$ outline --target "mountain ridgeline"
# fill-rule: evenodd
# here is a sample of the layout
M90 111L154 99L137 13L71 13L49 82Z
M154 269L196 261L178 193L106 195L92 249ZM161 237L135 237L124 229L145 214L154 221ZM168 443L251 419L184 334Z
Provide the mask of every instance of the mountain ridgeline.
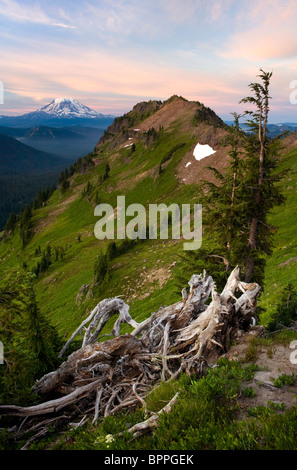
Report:
M120 140L126 139L129 133L135 137L135 133L142 129L135 129L139 123L145 122L145 126L148 127L153 123L157 129L158 125L162 127L167 127L179 117L182 113L186 113L184 117L188 120L188 114L192 112L191 121L191 125L195 126L200 123L209 124L214 126L225 127L225 123L218 117L214 111L198 102L189 102L183 98L175 95L165 102L157 101L142 102L135 105L131 111L124 115L115 118L113 122L104 133L103 137L99 141L98 146L112 140L116 137L116 141L113 145ZM171 108L173 112L176 106L176 114L174 113L170 117ZM151 121L147 120L150 116L154 116Z
M8 238L4 238L0 246L0 257L7 258L1 269L8 273L13 266L26 266L26 270L35 272L44 250L50 245L51 251L46 270L39 274L35 282L37 296L41 301L41 309L64 335L78 323L86 309L105 296L125 295L136 315L144 316L143 305L146 311L175 300L177 293L174 272L180 263L180 258L183 254L183 240L132 240L122 245L122 240L114 240L112 249L109 240L99 241L94 234L94 228L98 219L94 216L94 207L101 203L107 203L116 208L118 195L126 196L126 204L138 203L147 208L149 204L200 203L202 198L199 184L204 180L215 181L212 167L223 173L230 163L230 145L226 145L228 127L212 110L201 103L190 101L176 95L165 101L151 101L139 103L128 113L115 119L98 140L92 152L79 159L60 175L57 188L48 200L32 212L26 245L22 247L18 223ZM197 159L194 154L197 144L210 146L213 152L205 158ZM212 235L204 232L203 250L212 245ZM98 256L102 257L102 270L99 276L94 271ZM53 257L54 249L64 251L63 260ZM55 279L55 296L51 297L51 279ZM81 302L76 302L77 296L88 299ZM67 292L67 307L65 307L65 292ZM86 284L86 291L78 294ZM295 144L291 142L291 152ZM5 269L8 261L10 269Z
M146 207L150 203L189 203L200 202L196 183L209 174L208 166L217 166L221 168L227 165L227 149L222 144L227 133L227 127L215 113L200 103L188 101L181 97L174 96L165 102L155 101L140 103L124 116L115 119L95 145L94 151L76 161L63 176L55 192L43 206L33 211L30 223L29 235L24 248L20 239L18 223L8 238L4 239L0 246L0 252L13 245L17 249L8 253L6 259L12 267L25 265L27 271L34 271L47 245L51 246L51 256L46 271L38 275L35 286L38 299L48 295L52 283L42 283L47 276L57 279L55 283L56 296L40 306L45 315L49 315L54 324L60 323L60 330L64 334L78 322L87 305L96 301L103 295L126 294L132 303L137 302L138 314L143 297L157 307L163 296L176 297L176 289L165 290L166 282L172 282L170 265L176 261L182 249L182 240L148 240L142 243L132 242L121 248L121 241L115 240L116 254L108 263L106 275L100 281L100 286L93 287L94 264L98 255L106 252L108 241L98 241L94 235L94 227L97 220L94 216L94 207L100 203L107 203L116 208L117 195L126 195L127 204L140 203ZM192 153L198 143L211 145L216 152L203 160L197 161ZM76 298L83 284L91 284L87 303L76 304ZM158 301L153 294L153 278L157 282L161 297ZM52 255L57 248L64 250L63 262ZM152 278L144 277L144 266L154 274ZM69 289L66 312L65 307L65 289ZM128 270L132 276L130 280L125 279ZM191 161L191 167L186 166Z
M22 212L19 218L12 218L0 242L0 287L5 303L11 286L24 285L31 301L22 298L17 302L22 325L32 324L40 332L48 332L44 342L26 327L16 339L14 349L7 348L7 359L16 365L26 344L26 358L31 354L43 373L52 371L62 347L90 314L100 301L120 297L128 304L131 317L140 324L154 312L188 298L185 292L192 274L200 274L201 264L213 250L216 239L211 225L203 225L202 249L190 252L191 261L187 261L184 248L184 240L171 237L171 218L168 239L150 238L148 229L143 239L96 239L94 229L99 217L95 215L95 207L103 203L111 205L117 215L118 196L125 196L126 207L134 202L148 208L149 204L191 204L200 204L204 199L202 181L210 182L211 194L216 194L216 174L227 175L227 194L220 193L220 201L226 202L230 197L230 161L234 162L242 149L241 144L235 149L230 142L230 128L210 109L199 102L189 101L176 95L165 101L150 101L137 104L129 113L115 119L98 139L92 151L80 158L60 173L56 189L39 195L34 204ZM267 227L273 227L274 247L267 259L264 290L259 303L264 310L258 313L264 325L276 311L278 302L288 283L297 281L295 236L297 225L292 217L296 206L297 162L297 136L292 135L282 141L284 145L289 144L288 151L284 151L280 160L280 169L289 171L278 184L286 199L282 206L273 208L267 221ZM28 392L22 400L32 400L29 387L38 373L30 366L19 371L18 381L13 380L6 369L3 381L5 398L19 394L22 387ZM212 275L219 291L221 281L218 270L226 276L225 258L214 253L212 266L219 268L207 274ZM15 324L5 315L5 328L0 325L0 333L6 342L11 341ZM100 342L113 335L109 320L100 332ZM216 215L213 227L217 228L226 217L226 211ZM131 325L122 323L120 329L121 334L131 333ZM77 337L71 346L79 350L82 339ZM197 147L206 148L208 152L201 157L197 152ZM48 355L44 354L43 346L49 344ZM71 388L68 382L64 391ZM36 347L32 353L30 344ZM214 344L220 351L220 344ZM36 336L40 341L36 346ZM126 222L131 220L127 214Z

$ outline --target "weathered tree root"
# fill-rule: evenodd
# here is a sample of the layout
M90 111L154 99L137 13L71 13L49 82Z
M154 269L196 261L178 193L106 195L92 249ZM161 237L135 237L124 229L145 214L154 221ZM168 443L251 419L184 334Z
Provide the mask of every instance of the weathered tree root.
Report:
M95 423L100 416L105 416L140 404L145 407L144 398L148 390L159 382L175 379L182 371L200 376L207 364L216 362L238 335L249 330L255 311L260 290L260 285L240 282L239 267L231 273L222 294L218 293L212 277L205 273L193 276L189 282L190 288L189 293L183 288L181 301L167 307L161 308L146 320L139 324L132 319L129 313L129 307L121 298L106 299L99 303L66 343L60 354L63 355L70 344L79 332L85 331L81 349L71 353L58 369L42 377L33 387L33 391L38 393L45 401L34 406L26 407L11 405L0 405L0 412L27 418L23 431L32 426L30 419L45 415L52 414L58 419L62 412L63 420L68 409L69 419L73 419L73 407L79 405L79 424L72 423L72 427L78 426L92 418ZM98 343L99 335L108 319L114 314L119 314L112 331L113 338ZM131 431L134 436L143 429L154 427L159 415L155 414L145 423ZM129 334L120 335L120 326L122 322L130 324L134 330ZM37 432L43 435L44 426Z
M170 401L169 403L158 412L157 413L153 413L151 417L144 421L136 424L130 428L129 428L127 432L131 434L134 439L137 437L141 436L146 433L155 428L158 427L160 417L161 417L162 413L166 413L167 414L171 412L172 408L176 402L179 394L177 393ZM119 437L122 437L123 433L119 433Z

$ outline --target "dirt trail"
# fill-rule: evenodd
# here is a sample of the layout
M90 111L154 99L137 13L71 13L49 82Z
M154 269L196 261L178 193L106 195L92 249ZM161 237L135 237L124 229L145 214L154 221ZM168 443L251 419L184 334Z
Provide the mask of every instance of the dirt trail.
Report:
M240 407L243 412L247 411L247 407L266 406L268 401L278 404L284 404L284 411L293 406L297 405L297 385L289 386L285 385L279 388L274 386L274 380L284 374L289 376L293 375L297 375L297 364L292 364L291 359L292 350L289 345L275 344L269 346L258 346L256 357L252 362L256 364L259 368L251 382L245 385L253 388L255 393L255 397L246 397L242 396L240 399ZM232 360L245 360L246 356L250 347L250 341L259 331L259 326L251 329L250 333L236 343L224 356Z

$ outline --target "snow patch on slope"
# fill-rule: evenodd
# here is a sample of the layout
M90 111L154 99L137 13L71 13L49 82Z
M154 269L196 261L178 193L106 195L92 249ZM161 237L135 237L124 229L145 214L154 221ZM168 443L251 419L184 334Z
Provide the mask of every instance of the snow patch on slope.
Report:
M202 159L215 153L217 152L211 148L208 144L204 145L202 145L198 143L195 148L193 154L196 160L198 161Z

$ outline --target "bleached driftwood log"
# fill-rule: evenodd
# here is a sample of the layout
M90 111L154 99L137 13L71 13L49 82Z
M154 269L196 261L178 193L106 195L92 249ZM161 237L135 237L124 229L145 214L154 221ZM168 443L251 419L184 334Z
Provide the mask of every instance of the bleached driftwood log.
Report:
M78 333L85 332L81 348L74 352L55 370L38 380L32 389L44 399L41 403L28 407L9 405L0 405L0 413L7 413L29 418L46 414L55 414L59 420L59 412L63 409L63 419L65 423L65 414L68 409L69 419L73 420L74 415L85 421L87 415L95 421L100 417L115 413L127 407L131 408L140 404L145 405L144 399L148 389L160 382L176 378L182 371L199 376L207 365L214 363L228 348L237 335L249 330L255 311L260 290L260 285L241 282L239 268L235 268L230 275L223 291L219 295L212 277L205 273L193 276L189 282L190 290L182 290L182 300L170 306L161 308L140 324L134 321L129 314L129 307L121 298L105 299L96 306L87 319L82 322L65 345L60 354L61 357ZM119 314L111 333L112 338L98 343L99 335L107 321L115 314ZM132 329L130 334L120 335L120 326L122 322L128 323ZM148 421L148 427L155 422L156 416ZM73 407L79 400L79 408Z
M248 331L251 321L255 311L257 298L260 292L260 287L257 283L249 284L241 282L239 276L239 268L235 268L231 274L222 293L218 294L216 290L215 284L212 284L212 300L209 305L199 317L181 330L176 340L183 348L185 343L192 343L191 355L190 361L203 356L208 359L215 358L218 354L218 347L221 351L221 355L226 352L227 348L236 337L240 331ZM237 299L235 295L237 291L242 292L242 295Z
M85 332L82 347L95 342L98 338L100 333L109 319L111 317L117 313L119 313L119 319L115 322L114 327L111 333L112 336L118 336L120 333L120 326L122 322L128 323L135 328L139 325L131 318L129 311L129 306L120 298L116 297L111 299L105 299L98 304L92 311L90 315L84 320L64 346L60 352L58 357L62 357L67 349L78 334L85 328ZM84 327L89 323L88 329Z

